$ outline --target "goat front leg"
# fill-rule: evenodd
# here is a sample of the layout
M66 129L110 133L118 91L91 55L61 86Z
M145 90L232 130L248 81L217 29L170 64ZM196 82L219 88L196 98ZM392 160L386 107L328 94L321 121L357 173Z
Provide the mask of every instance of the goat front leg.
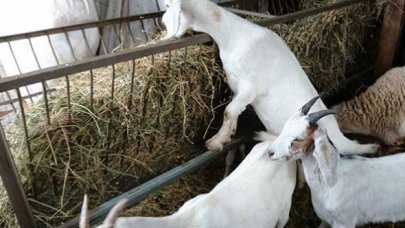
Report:
M208 150L215 151L221 151L224 144L231 141L231 137L236 131L238 116L245 110L246 106L253 102L256 97L254 87L248 82L244 81L240 81L235 95L232 100L228 105L225 110L223 123L218 133L208 140L205 145Z

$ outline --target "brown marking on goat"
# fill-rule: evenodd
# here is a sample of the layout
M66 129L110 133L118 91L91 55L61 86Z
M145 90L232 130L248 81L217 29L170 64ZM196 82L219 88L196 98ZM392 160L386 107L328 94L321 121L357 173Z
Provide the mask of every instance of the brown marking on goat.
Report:
M326 143L322 142L320 142L321 146L320 144L321 148L321 152L322 152L326 162L327 167L330 167L329 151L329 148Z
M231 114L229 112L225 111L224 114L224 121L230 120L231 118Z
M217 8L215 4L209 4L208 7L209 11L211 11L211 16L212 18L215 22L219 22L221 19L221 13L218 7Z
M311 125L311 126L307 128L307 133L302 142L294 142L291 146L290 151L293 153L304 153L309 151L313 151L314 147L314 141L313 136L315 132L315 130L319 127L316 125Z

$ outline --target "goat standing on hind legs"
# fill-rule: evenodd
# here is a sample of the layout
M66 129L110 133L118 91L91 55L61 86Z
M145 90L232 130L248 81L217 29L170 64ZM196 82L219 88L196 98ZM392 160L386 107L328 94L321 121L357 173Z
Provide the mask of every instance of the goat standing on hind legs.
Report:
M282 39L272 31L243 19L207 0L165 0L167 10L163 16L163 21L167 29L167 38L180 37L189 29L207 33L214 39L220 49L220 57L227 75L228 84L235 96L225 109L223 124L218 133L206 142L206 147L210 150L222 150L224 144L230 141L236 129L238 116L244 111L247 105L251 104L268 131L278 134L289 117L301 106L307 101L318 94L294 55ZM344 154L357 153L371 153L376 151L379 146L375 144L362 145L348 139L342 134L334 117L329 115L320 121L320 126L326 129L339 152ZM326 108L322 101L318 101L313 108L313 112Z

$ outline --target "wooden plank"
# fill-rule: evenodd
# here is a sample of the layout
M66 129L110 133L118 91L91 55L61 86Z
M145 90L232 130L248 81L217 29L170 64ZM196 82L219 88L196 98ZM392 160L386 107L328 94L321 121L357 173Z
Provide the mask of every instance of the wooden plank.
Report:
M226 145L222 151L218 152L208 151L193 159L158 176L110 200L90 211L90 223L93 225L104 220L104 219L112 207L116 205L121 199L125 198L129 199L126 205L126 208L133 206L141 200L146 198L150 194L156 192L162 188L174 182L195 170L202 167L219 158L225 155L230 149L234 148L247 140L247 136L233 140L230 144ZM78 227L79 217L78 216L60 226L59 228Z
M396 56L403 28L404 18L404 12L405 0L395 0L387 6L384 16L384 19L380 34L380 40L377 55L376 64L376 68L374 73L375 77L378 77L384 73L392 67Z
M15 165L11 156L5 136L3 130L0 125L0 175L2 179L3 184L6 190L15 213L19 223L22 228L28 228L35 227L35 225L31 209L29 205Z

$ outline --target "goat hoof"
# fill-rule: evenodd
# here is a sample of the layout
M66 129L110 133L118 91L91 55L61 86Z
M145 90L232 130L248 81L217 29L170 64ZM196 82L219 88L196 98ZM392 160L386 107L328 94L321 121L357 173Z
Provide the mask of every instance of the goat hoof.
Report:
M223 144L217 140L208 140L205 145L206 148L211 151L221 151L223 148Z
M375 153L380 149L380 145L378 144L361 144L363 145L359 145L358 152L358 154L368 154Z
M393 143L395 145L393 146L397 146L400 147L405 146L405 138L403 139L398 140Z

